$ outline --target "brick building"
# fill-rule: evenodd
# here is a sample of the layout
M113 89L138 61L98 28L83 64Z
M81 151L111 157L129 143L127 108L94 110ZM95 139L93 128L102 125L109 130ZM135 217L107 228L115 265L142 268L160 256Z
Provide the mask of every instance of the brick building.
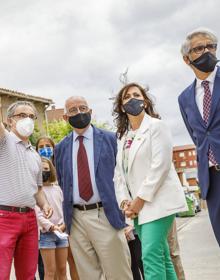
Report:
M43 124L46 119L46 115L45 112L49 105L53 103L52 99L42 98L44 97L35 96L7 89L1 88L0 89L0 120L4 123L8 122L7 121L7 117L6 115L7 109L10 105L11 104L19 100L24 100L32 102L35 106L38 112L38 117L36 121L39 129L42 134L45 134L45 129Z
M191 186L192 188L198 185L197 182L197 167L196 154L196 150L194 145L185 145L181 146L177 146L173 148L173 161L178 175L183 186Z
M63 108L57 109L56 109L55 105L53 105L50 107L52 108L46 111L47 117L48 122L55 121L63 120L64 109Z

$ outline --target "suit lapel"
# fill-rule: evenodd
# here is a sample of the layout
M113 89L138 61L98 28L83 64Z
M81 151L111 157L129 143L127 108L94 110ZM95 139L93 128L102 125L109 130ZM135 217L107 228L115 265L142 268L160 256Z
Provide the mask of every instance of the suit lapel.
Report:
M210 113L208 124L209 127L210 122L211 122L215 112L217 106L220 98L220 69L219 67L216 73L216 77L215 77L213 90L212 97Z
M201 124L202 126L206 127L205 123L202 117L196 102L195 94L196 95L195 89L196 85L196 79L192 84L190 90L189 88L190 103L194 106L192 107L196 110L194 112L198 120Z
M125 134L119 141L118 139L117 146L118 150L117 155L117 162L122 172L123 175L123 151L126 138Z
M66 146L66 165L64 165L68 168L71 180L72 183L73 181L73 163L72 159L73 151L73 133L71 133L67 138L65 146Z
M130 171L136 154L138 150L142 144L145 140L146 139L145 132L149 129L149 125L150 123L151 117L146 114L145 115L142 121L140 128L139 128L135 137L130 148L128 162L128 175Z
M95 174L98 166L98 161L99 163L100 156L102 145L103 133L99 130L93 126L93 134L94 138L93 136L94 150L94 168Z

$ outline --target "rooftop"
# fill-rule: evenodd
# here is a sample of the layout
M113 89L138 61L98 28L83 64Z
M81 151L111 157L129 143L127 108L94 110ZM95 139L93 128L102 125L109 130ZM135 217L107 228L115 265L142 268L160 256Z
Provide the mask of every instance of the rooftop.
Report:
M176 146L173 148L173 151L180 151L191 150L195 150L195 145L191 145L193 144L190 145Z
M8 95L17 97L28 100L39 102L47 104L53 104L53 100L52 99L42 98L44 97L35 96L23 93L16 91L11 90L3 88L0 88L0 96L3 95Z

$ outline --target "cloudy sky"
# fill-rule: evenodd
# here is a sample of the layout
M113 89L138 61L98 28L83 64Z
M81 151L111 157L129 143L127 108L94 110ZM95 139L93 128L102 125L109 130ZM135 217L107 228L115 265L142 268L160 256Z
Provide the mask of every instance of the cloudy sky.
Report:
M183 62L179 50L186 33L198 27L207 27L215 31L220 39L219 16L220 2L216 0L123 0L83 0L79 1L73 0L9 0L5 1L0 0L0 53L1 57L0 70L0 87L14 90L53 99L57 108L63 107L65 99L72 95L82 95L87 98L97 120L112 122L111 112L112 108L112 101L108 99L117 92L122 85L119 81L120 74L128 68L128 78L130 82L135 81L143 85L149 85L156 104L156 109L171 128L174 139L174 144L184 144L191 143L183 124L179 111L177 101L178 94L193 80L193 73Z

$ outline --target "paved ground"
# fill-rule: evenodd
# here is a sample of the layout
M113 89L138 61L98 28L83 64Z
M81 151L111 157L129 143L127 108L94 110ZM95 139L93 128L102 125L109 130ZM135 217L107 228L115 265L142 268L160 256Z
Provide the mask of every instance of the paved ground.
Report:
M184 268L186 275L186 280L220 280L220 251L218 245L216 241L209 221L207 209L202 211L194 217L187 220L178 233L181 250L181 255ZM179 217L178 222L179 226L182 222Z
M184 268L186 275L186 280L220 280L220 251L217 243L214 237L208 217L208 214L206 210L204 210L198 214L194 217L188 218L177 218L177 223L178 233L181 250L181 255ZM14 271L12 268L11 280L15 280ZM68 274L68 280L70 277Z

